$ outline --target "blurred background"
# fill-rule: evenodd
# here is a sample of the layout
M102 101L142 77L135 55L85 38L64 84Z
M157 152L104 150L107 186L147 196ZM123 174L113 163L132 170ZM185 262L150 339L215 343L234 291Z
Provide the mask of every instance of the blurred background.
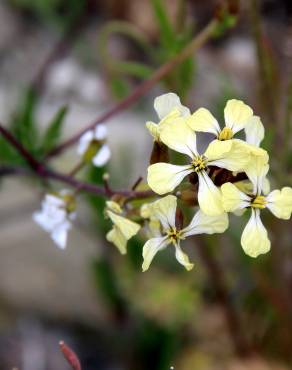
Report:
M244 255L240 245L240 236L246 219L232 217L229 232L223 235L191 240L185 248L195 264L195 268L189 274L177 264L170 249L158 256L147 273L141 273L143 239L135 238L130 241L128 255L122 257L113 245L107 243L104 236L110 225L103 217L104 200L84 193L78 201L78 216L65 251L57 250L48 235L32 222L31 213L39 207L45 184L22 177L2 177L0 184L0 369L43 370L69 370L57 344L62 338L78 353L84 370L166 370L172 367L176 370L283 370L292 368L292 252L291 221L280 221L265 213L263 218L272 240L272 252L254 260ZM218 0L178 0L1 0L0 5L0 122L10 128L22 143L38 158L62 140L72 135L122 99L161 65L178 52L217 14ZM153 142L144 125L147 120L157 121L152 102L157 95L170 91L177 92L192 111L202 106L211 110L216 117L222 119L224 105L229 98L241 98L261 116L266 129L266 136L263 146L271 152L271 185L278 188L292 183L291 117L292 107L292 3L288 0L243 0L238 4L234 0L212 38L162 80L132 107L110 119L108 126L112 158L108 168L101 170L91 168L78 175L83 181L101 183L103 171L109 172L113 188L130 188L140 175L145 177ZM58 170L66 172L77 163L76 146L51 161ZM26 165L1 137L0 142L0 165ZM51 138L46 134L52 125L58 128Z

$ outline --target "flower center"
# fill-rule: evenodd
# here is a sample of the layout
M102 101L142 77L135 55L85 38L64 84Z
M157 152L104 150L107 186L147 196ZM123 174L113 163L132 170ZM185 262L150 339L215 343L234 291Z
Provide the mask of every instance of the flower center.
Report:
M183 239L184 239L182 235L182 234L181 230L177 230L174 226L174 228L171 228L166 232L168 237L172 243L174 243L178 241L176 240Z
M193 167L195 172L199 172L205 169L206 167L207 159L203 156L202 155L195 157L192 161L192 163L191 163Z
M221 141L229 140L233 138L233 132L230 128L226 127L224 127L222 131L220 133L218 139Z
M266 203L267 203L265 198L266 197L258 195L260 196L256 196L253 200L251 204L252 209L253 208L257 208L261 209L265 208Z

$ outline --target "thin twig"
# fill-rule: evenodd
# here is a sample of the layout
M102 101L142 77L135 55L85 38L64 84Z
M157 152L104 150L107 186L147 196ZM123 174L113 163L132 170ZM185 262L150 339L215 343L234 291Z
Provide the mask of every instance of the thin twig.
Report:
M93 122L62 143L47 154L47 157L52 157L59 154L72 145L75 144L84 133L95 128L96 125L103 123L132 105L141 97L147 93L156 83L164 77L179 64L187 58L192 55L193 52L199 48L211 37L218 22L217 20L212 20L207 25L182 51L164 64L153 73L150 78L141 83L132 93L108 111L104 113Z
M7 129L0 125L0 132L7 140L18 152L26 161L30 167L33 172L26 170L22 167L4 166L0 168L0 175L26 175L30 176L34 173L36 175L40 178L44 179L48 178L56 180L67 184L71 186L76 189L90 192L99 195L103 196L108 197L109 195L108 191L103 187L88 183L80 181L69 175L63 174L52 170L48 168L42 163L35 159L27 150ZM118 194L127 197L127 201L128 200L139 198L144 198L149 197L153 195L152 191L137 192L130 190L131 191L123 190L119 190L114 192L114 194Z

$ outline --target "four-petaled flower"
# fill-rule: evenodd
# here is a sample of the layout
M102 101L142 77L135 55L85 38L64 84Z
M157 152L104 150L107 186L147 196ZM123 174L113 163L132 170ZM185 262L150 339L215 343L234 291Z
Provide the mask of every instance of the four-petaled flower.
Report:
M109 160L111 155L110 149L106 142L107 134L107 129L105 125L98 125L94 130L86 132L80 139L78 148L77 149L78 154L80 155L85 162L92 162L95 166L100 167L104 166Z
M193 265L189 260L188 256L181 250L180 241L185 239L189 236L205 233L210 234L224 232L228 226L228 217L226 212L219 216L209 216L205 214L200 210L196 213L188 226L184 228L180 229L176 226L176 218L177 198L172 195L168 195L152 203L151 208L151 212L155 218L159 220L161 225L161 236L149 239L145 244L143 248L143 255L144 261L142 267L143 271L146 271L149 267L156 253L166 248L169 244L173 244L175 248L175 253L177 261L181 264L188 270L192 269Z
M232 212L247 208L251 209L251 215L249 220L243 231L241 239L241 244L246 254L252 257L256 257L261 254L267 253L270 249L270 242L267 231L262 222L260 216L261 209L267 208L277 217L285 220L290 219L292 210L292 187L285 187L280 190L275 190L267 194L264 193L264 185L265 177L268 171L268 165L262 166L259 160L255 164L247 169L247 174L253 185L252 191L241 191L234 184L226 183L221 186L224 211Z
M137 223L130 220L123 216L123 211L119 204L113 201L106 201L106 208L105 213L107 217L109 217L113 224L113 228L107 233L106 238L108 241L113 243L117 247L121 254L126 254L127 250L126 248L127 244L127 241L137 234L141 226Z
M233 99L228 101L224 109L225 127L221 129L217 120L210 112L210 111L204 108L200 108L192 114L188 121L188 123L192 129L198 132L207 132L215 135L218 140L224 141L233 139L235 134L244 129L246 138L246 143L253 145L257 147L259 146L264 137L264 127L259 117L253 115L253 111L250 107L240 100Z
M49 233L52 239L60 249L65 249L67 241L67 234L71 226L71 221L76 217L75 208L75 199L68 191L64 190L57 195L51 194L46 194L44 199L42 202L42 209L38 211L33 214L33 220L39 225L47 232Z

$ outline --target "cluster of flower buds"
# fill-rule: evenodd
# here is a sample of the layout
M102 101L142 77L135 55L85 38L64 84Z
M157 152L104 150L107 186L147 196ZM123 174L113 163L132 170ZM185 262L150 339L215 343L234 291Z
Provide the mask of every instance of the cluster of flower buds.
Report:
M250 213L250 218L242 233L241 244L245 253L252 257L268 252L271 244L266 230L261 221L260 212L267 207L276 217L288 220L292 215L292 187L285 187L280 190L271 191L267 176L269 168L269 157L267 151L260 147L264 134L264 127L259 117L254 115L252 109L242 101L234 99L228 101L224 109L225 126L221 128L215 117L206 108L200 108L192 114L188 108L182 105L178 96L172 92L155 98L154 106L159 118L159 123L147 122L146 126L153 138L154 142L147 179L148 186L153 191L151 202L144 201L143 205L128 201L124 197L110 199L106 204L105 214L111 221L114 227L107 233L107 240L115 244L122 254L126 253L127 241L139 232L141 227L148 239L143 248L143 272L148 269L156 253L170 245L174 245L176 260L189 271L193 266L187 255L182 251L180 243L190 235L222 233L229 227L228 211L241 216L247 208ZM104 140L103 131L99 126L95 133L86 134L80 141L79 152L86 161L92 160L95 165L103 165L109 158L109 150ZM178 200L192 207L197 207L189 223L185 226L181 209L177 206ZM54 236L53 225L47 226L51 222L38 220L35 216L36 221ZM169 163L169 157L177 159L179 164ZM169 156L169 149L180 154Z

